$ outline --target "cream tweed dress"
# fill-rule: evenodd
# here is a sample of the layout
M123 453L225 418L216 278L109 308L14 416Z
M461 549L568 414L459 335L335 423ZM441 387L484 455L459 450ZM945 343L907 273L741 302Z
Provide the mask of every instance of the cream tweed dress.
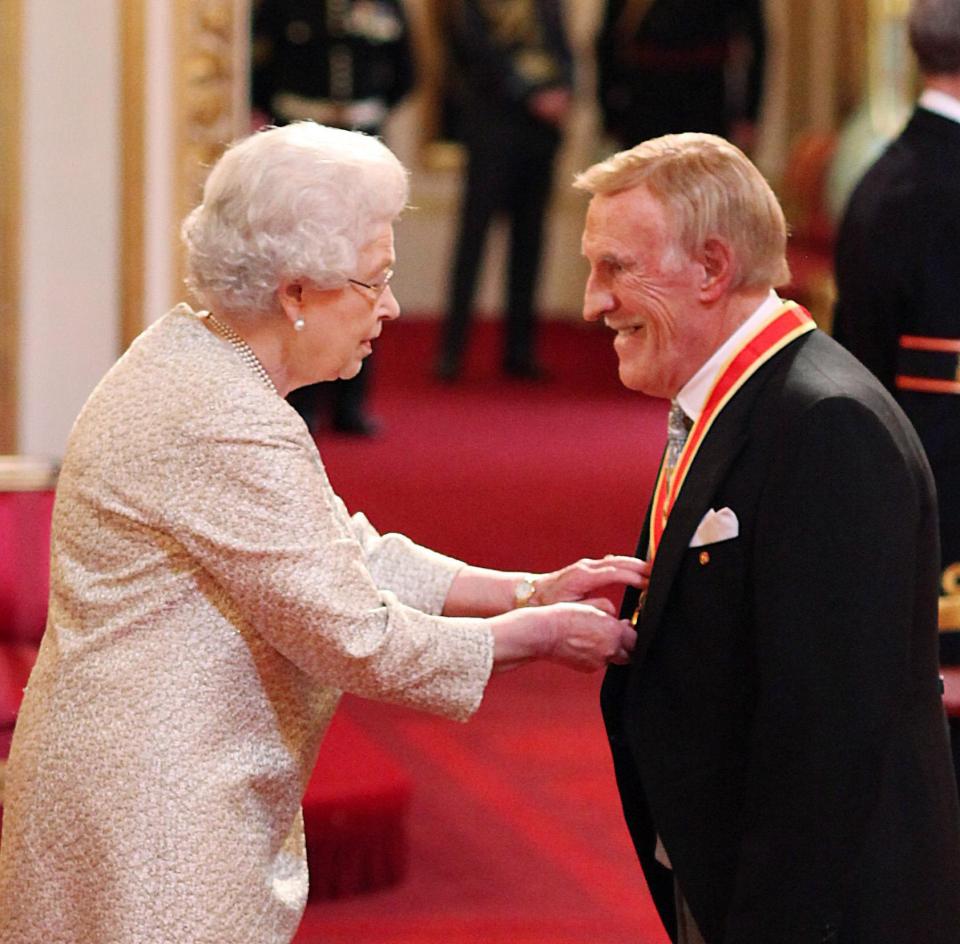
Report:
M9 760L0 862L0 942L11 944L279 944L293 938L306 900L307 879L300 799L342 689L462 720L478 708L492 665L492 638L483 621L437 616L459 562L419 547L400 535L379 535L360 514L351 518L330 485L313 442L299 416L258 378L229 344L213 334L182 304L145 332L95 389L72 430L54 509L50 608L46 633L24 700Z

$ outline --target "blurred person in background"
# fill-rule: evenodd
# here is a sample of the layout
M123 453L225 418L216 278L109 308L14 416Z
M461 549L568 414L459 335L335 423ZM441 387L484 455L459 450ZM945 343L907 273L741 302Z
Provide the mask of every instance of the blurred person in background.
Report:
M923 76L923 91L907 127L867 172L850 197L839 231L836 249L837 300L834 317L834 336L866 365L890 391L915 425L930 462L939 491L942 589L960 593L960 0L915 0L909 15L909 37ZM941 632L941 662L960 665L960 632ZM954 751L960 771L960 741L954 741Z
M455 70L455 94L458 134L466 149L467 162L442 340L435 372L442 381L454 381L462 374L478 277L491 222L501 214L509 221L509 252L506 279L502 370L509 377L534 380L543 376L536 354L536 289L541 268L545 214L551 192L554 161L572 101L573 66L558 0L453 0L443 20Z
M667 133L694 131L713 133L730 139L745 150L752 148L762 94L766 41L762 0L607 0L596 44L598 96L605 129L623 149Z
M392 108L411 90L414 82L414 58L407 20L401 0L257 0L253 9L251 93L255 127L268 122L281 125L298 120L310 120L329 126L381 135ZM292 392L290 401L315 433L321 428L321 415L328 409L334 431L366 436L377 432L379 424L367 411L371 366L369 361L355 377L325 385L309 385Z

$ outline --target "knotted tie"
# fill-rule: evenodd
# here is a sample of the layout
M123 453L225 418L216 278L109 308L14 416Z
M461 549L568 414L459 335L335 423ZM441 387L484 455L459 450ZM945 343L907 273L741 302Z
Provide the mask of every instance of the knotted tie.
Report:
M672 478L688 435L690 422L677 400L672 400L668 416L667 442L665 460L666 486L668 490L672 484Z
M657 493L662 489L669 495L674 473L688 436L689 430L692 424L676 400L672 400L668 416L668 425L666 451L663 464L663 482L658 484ZM631 625L636 626L647 597L647 590L643 589L640 593L637 604L631 618Z

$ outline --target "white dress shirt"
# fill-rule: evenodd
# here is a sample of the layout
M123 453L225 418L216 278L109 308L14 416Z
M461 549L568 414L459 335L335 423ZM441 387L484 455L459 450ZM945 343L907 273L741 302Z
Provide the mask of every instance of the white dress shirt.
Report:
M698 420L719 373L736 352L757 329L783 302L772 288L769 295L753 313L723 343L684 386L677 396L677 400L686 415L694 422Z
M935 89L925 89L918 100L918 105L924 109L956 122L960 123L960 100L942 91Z

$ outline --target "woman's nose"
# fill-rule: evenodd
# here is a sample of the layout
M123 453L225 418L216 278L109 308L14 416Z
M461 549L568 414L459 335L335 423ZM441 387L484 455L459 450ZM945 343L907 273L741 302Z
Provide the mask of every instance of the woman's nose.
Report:
M379 316L385 320L394 320L400 316L401 312L400 304L393 292L392 286L387 285L379 301Z

